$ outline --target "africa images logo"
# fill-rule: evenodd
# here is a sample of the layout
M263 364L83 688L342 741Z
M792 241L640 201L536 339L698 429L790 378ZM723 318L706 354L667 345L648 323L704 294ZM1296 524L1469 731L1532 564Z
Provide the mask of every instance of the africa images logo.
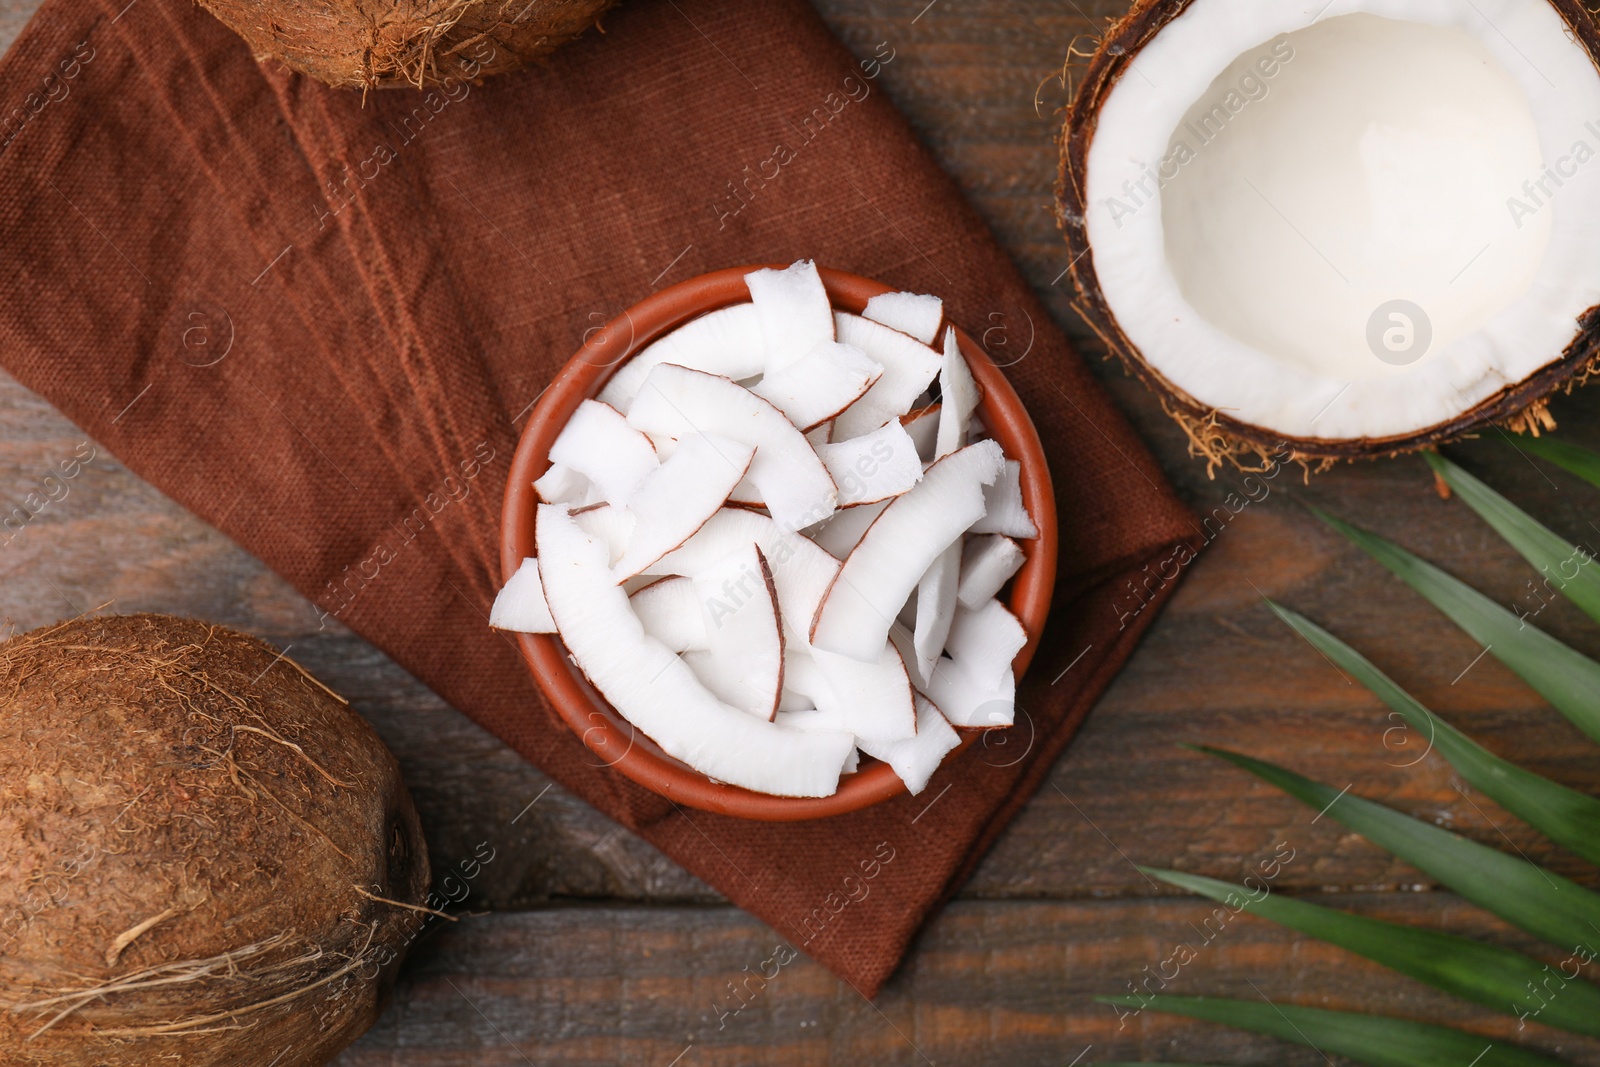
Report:
M1431 321L1423 308L1414 302L1403 299L1392 299L1378 306L1371 314L1366 325L1365 335L1369 349L1380 361L1393 366L1404 366L1417 362L1428 350L1432 340Z

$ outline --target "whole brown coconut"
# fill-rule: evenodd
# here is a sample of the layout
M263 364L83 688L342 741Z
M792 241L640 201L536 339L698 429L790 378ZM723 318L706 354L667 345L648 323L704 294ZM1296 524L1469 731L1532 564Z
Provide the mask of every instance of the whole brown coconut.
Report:
M406 947L422 922L430 871L418 822L394 759L369 726L340 699L264 642L234 631L164 615L82 618L19 636L0 645L0 1063L30 1067L222 1067L322 1065L373 1023Z
M337 88L387 88L479 80L483 76L515 70L552 51L594 25L617 0L200 0L201 4L246 40L258 61L275 60Z

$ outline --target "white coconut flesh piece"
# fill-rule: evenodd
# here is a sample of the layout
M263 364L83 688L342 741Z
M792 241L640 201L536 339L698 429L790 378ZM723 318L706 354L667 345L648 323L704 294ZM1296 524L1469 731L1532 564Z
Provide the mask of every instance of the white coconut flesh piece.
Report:
M805 644L807 628L840 567L840 562L805 536L781 530L770 517L740 508L725 508L717 512L683 545L648 567L647 573L692 576L702 573L744 543L759 546L771 570L780 609L791 641Z
M1083 219L1099 295L1140 359L1192 405L1292 441L1398 441L1449 425L1556 360L1579 333L1578 318L1600 301L1600 74L1553 4L1526 0L1336 0L1335 4L1196 0L1145 42L1099 106L1084 171Z
M1001 602L991 599L975 610L957 609L944 650L949 654L939 657L918 683L919 689L935 702L954 726L987 729L1009 726L1014 722L1015 692L1014 659L1026 643L1026 633L1014 615Z
M647 437L629 424L622 414L609 405L592 400L583 400L550 447L549 456L551 462L581 474L598 489L603 499L613 504L626 504L629 497L660 465L656 450Z
M771 572L761 550L752 542L735 550L692 579L693 592L703 616L707 650L685 652L684 658L709 689L726 703L769 721L778 709L784 677L784 630Z
M791 707L799 698L845 717L865 735L893 739L913 727L909 674L898 650L880 643L878 656L870 663L809 648L806 629L842 565L803 535L781 531L769 517L730 507L719 512L679 549L656 562L650 569L692 575L700 589L696 596L707 611L708 632L714 598L731 605L740 593L720 588L734 577L717 574L723 560L743 546L756 545L769 565L777 604L786 631L784 686L792 692Z
M586 534L606 544L613 566L619 561L631 539L635 525L634 517L625 509L602 502L571 509L572 518ZM655 580L653 576L633 576L622 582L623 589L631 594Z
M798 362L821 343L835 341L831 302L813 261L801 260L782 270L763 269L744 276L755 307L765 350L764 374L773 375Z
M1013 671L1008 666L996 685L985 685L960 668L947 656L938 660L927 681L925 692L940 708L950 723L958 727L978 729L1003 728L1014 724L1015 702L1015 685Z
M828 517L834 510L837 493L831 478L806 437L775 406L727 378L664 363L651 371L630 409L628 419L637 429L677 437L695 433L717 434L748 445L756 450L746 476L779 526L794 530Z
M935 459L948 455L967 443L969 422L980 400L980 391L960 350L955 330L952 326L946 333L943 346L943 362L939 376L941 401L935 438Z
M812 706L838 713L866 736L894 739L914 727L908 671L897 649L882 644L874 661L866 662L809 648L806 628L839 571L840 563L802 535L782 532L770 518L738 509L724 509L678 550L659 560L652 569L668 569L692 575L708 635L715 636L713 614L724 620L729 610L741 606L740 574L726 574L729 555L756 545L769 566L779 616L784 622L786 654L782 685ZM698 671L702 661L691 657Z
M863 739L857 742L859 750L890 765L912 795L920 794L948 754L960 744L960 736L934 704L919 694L916 698L916 730L914 735L906 739L887 743Z
M1000 475L993 484L985 488L985 515L972 526L971 532L979 534L996 533L1030 540L1038 535L1037 528L1028 513L1022 497L1020 483L1020 461L1007 460Z
M927 345L932 345L938 336L939 328L943 320L943 302L936 296L906 292L889 292L869 298L861 316L906 334Z
M557 628L546 604L536 558L524 558L518 569L500 590L491 608L489 623L491 627L509 631L531 633L552 633Z
M896 618L897 625L903 627L909 632L914 630L917 608L918 590L914 589L902 607ZM894 631L891 627L891 636ZM915 655L911 659L916 660Z
M797 710L815 709L816 715L806 721L821 724L822 728L847 730L856 736L891 742L912 736L916 728L913 686L909 672L896 647L887 643L876 662L868 663L805 646L788 646L785 661L785 685L794 696Z
M607 545L613 564L619 559L625 550L633 533L635 523L633 518L625 509L602 502L581 507L570 507L569 512L582 530L588 535L598 539Z
M544 593L563 642L584 674L614 709L669 754L715 780L774 795L819 797L832 795L854 739L846 732L788 730L719 701L700 681L689 666L662 643L646 635L625 594L613 581L604 544L585 535L561 505L541 505L535 523L536 554L556 563L543 564Z
M785 689L794 695L795 707L782 710L808 710L820 713L825 705L828 709L820 718L808 718L808 722L827 722L829 729L844 729L844 719L834 694L815 659L814 650L802 643L788 643L785 650Z
M830 339L820 342L799 360L780 370L765 375L751 390L777 407L801 431L808 431L832 419L862 396L882 376L883 368L852 346L837 343Z
M913 687L917 692L926 692L928 679L919 662L915 649L913 628L915 611L903 612L890 627L889 640L900 653Z
M533 486L542 503L566 503L578 506L601 502L603 499L598 489L583 475L561 464L552 464L544 475L534 481Z
M672 457L634 492L628 511L633 521L632 534L614 568L618 583L639 574L662 556L683 544L720 509L732 490L754 464L755 449L732 439L701 433L685 435Z
M836 312L834 316L837 340L860 350L871 360L883 367L883 374L863 396L836 419L835 438L846 439L868 433L908 412L938 374L942 365L942 358L926 345L903 333L868 319L845 312Z
M790 710L780 710L773 720L777 724L795 729L843 731L848 732L840 716L835 713L822 711L813 707Z
M938 427L940 423L941 405L936 403L916 410L910 413L901 420L903 426L912 440L923 463L931 463L936 457Z
M892 500L884 500L876 503L841 509L825 522L808 530L808 536L839 561L845 559L859 542L866 531L889 504Z
M916 594L916 611L913 635L919 676L927 678L941 653L955 613L957 588L960 576L962 545L956 541L937 557L919 582ZM961 352L954 327L946 329L939 377L941 400L938 410L933 453L935 461L954 452L966 444L968 422L979 401L980 393ZM990 492L985 489L986 507Z
M898 649L885 640L876 659L869 662L815 648L805 650L820 675L822 686L811 694L819 710L836 713L845 727L857 737L891 741L911 736L917 727L913 701L913 688L907 668Z
M959 538L950 544L933 562L920 580L915 591L915 615L913 641L920 677L927 677L944 648L956 614L958 586L963 546Z
M991 599L975 610L962 608L955 612L945 649L954 665L981 686L992 688L1001 686L1013 663L1015 657L1027 643L1025 630L1015 616L999 600Z
M664 463L676 450L679 439L661 434L648 434L644 435L649 439L657 454L658 460Z
M781 689L767 693L764 686L769 679L765 668L772 662L763 655L759 670L754 670L728 655L706 650L690 650L682 653L681 657L705 686L723 702L763 721L772 721L777 711Z
M625 413L652 368L662 363L672 363L739 380L758 375L765 369L766 357L759 317L753 304L746 303L729 306L698 317L679 327L628 359L615 372L597 398Z
M791 710L780 710L774 720L777 724L794 729L807 730L828 730L836 728L832 724L836 717L820 712L814 708ZM841 774L846 775L856 773L859 769L859 749L852 748L841 769Z
M710 649L704 614L692 580L681 575L656 579L630 595L630 604L646 633L676 652Z
M997 442L988 441L958 451L931 465L915 488L892 499L847 557L821 605L811 631L812 646L861 659L875 659L903 602L935 559L984 514L984 488L1000 477L1004 456Z
M780 695L778 714L774 719L775 722L783 722L782 716L786 713L801 711L816 711L815 702L809 697L793 689L787 683ZM786 682L790 662L786 660Z
M906 492L922 479L923 465L914 442L900 423L892 420L873 432L844 441L814 446L838 489L838 508L845 509L883 501Z
M1004 585L1022 567L1026 557L1017 543L1004 535L993 534L968 537L963 548L957 592L957 600L964 608L977 609L1000 592Z

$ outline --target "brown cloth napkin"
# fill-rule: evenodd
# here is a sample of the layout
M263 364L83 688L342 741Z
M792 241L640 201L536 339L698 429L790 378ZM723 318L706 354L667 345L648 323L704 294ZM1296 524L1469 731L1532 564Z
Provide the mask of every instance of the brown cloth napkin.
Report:
M803 1L631 0L592 33L535 70L428 92L341 93L252 60L245 46L189 0L48 0L0 66L0 360L153 484L217 527L577 795L639 833L869 996L875 995L930 912L951 894L1035 789L1171 589L1176 546L1196 530L1151 460L976 216L884 97L878 78L904 46L889 27L868 61L853 59ZM1061 571L1051 628L1019 695L1019 726L972 748L919 795L822 822L770 826L682 810L604 768L542 702L511 644L485 626L498 579L498 513L510 455L531 404L586 334L653 290L717 267L804 258L945 298L952 316L996 353L1034 417L1051 458L1061 520Z

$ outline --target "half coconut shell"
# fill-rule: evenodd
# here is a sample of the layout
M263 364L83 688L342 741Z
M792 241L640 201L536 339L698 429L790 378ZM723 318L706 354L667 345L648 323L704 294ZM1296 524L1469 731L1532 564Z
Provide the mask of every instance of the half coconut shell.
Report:
M1089 59L1073 72L1077 82L1063 122L1057 189L1057 220L1066 241L1077 297L1073 307L1112 353L1156 394L1167 414L1180 424L1189 438L1190 454L1207 459L1209 471L1225 461L1249 471L1289 460L1326 467L1336 461L1412 452L1470 435L1490 425L1535 435L1556 425L1547 408L1551 395L1583 383L1600 369L1600 307L1591 307L1575 318L1571 340L1557 359L1452 417L1409 433L1389 436L1335 437L1291 436L1235 418L1222 405L1202 403L1173 383L1133 343L1102 292L1087 220L1089 159L1105 103L1146 47L1177 18L1205 0L1141 0L1108 27ZM1570 37L1590 58L1600 64L1600 27L1576 0L1547 0L1570 30Z

